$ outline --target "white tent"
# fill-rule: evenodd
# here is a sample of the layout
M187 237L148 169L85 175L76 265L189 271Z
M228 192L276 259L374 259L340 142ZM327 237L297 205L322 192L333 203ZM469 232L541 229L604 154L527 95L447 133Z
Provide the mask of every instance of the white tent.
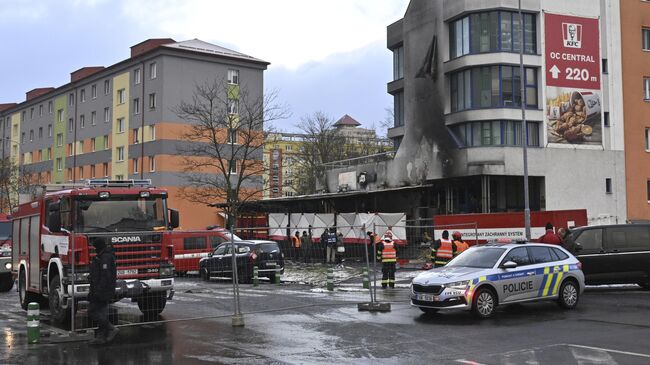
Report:
M381 237L389 228L393 234L393 241L397 244L406 244L406 215L403 213L377 213L374 221L377 232Z
M270 213L268 218L269 222L269 239L276 240L283 240L287 239L286 232L286 228L289 222L289 218L287 214L283 213Z

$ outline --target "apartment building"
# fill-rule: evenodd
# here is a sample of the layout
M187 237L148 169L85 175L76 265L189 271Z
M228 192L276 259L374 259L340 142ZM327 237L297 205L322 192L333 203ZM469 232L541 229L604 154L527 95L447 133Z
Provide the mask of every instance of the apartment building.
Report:
M15 104L0 104L1 149L4 158L9 158L20 165L40 183L61 183L96 178L122 179L139 178L151 179L154 185L169 189L169 206L180 210L182 228L203 228L208 225L224 223L222 217L212 208L196 205L182 199L178 190L187 184L183 174L183 156L178 152L184 149L183 133L188 130L189 122L179 118L173 110L183 101L190 102L196 86L208 82L225 80L236 100L240 88L245 88L249 98L261 98L263 90L263 72L269 63L244 54L196 39L178 42L172 39L148 39L131 47L130 57L108 67L84 67L70 74L70 82L60 87L37 88L26 93L26 100Z

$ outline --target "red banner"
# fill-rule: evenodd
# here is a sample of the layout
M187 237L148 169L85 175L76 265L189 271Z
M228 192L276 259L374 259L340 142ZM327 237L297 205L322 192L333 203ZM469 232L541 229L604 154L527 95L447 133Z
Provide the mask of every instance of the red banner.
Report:
M553 14L545 12L545 37L546 85L562 87L600 90L600 77L599 24L598 19Z

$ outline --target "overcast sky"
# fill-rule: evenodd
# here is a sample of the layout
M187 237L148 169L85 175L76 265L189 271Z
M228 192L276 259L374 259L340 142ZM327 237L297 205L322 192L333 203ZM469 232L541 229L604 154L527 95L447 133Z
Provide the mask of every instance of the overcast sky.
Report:
M386 48L386 26L402 17L409 0L119 0L60 0L56 1L0 0L0 30L3 51L0 55L0 103L25 101L25 92L38 87L59 86L69 82L69 73L85 66L109 66L129 57L129 47L148 38L172 38L178 41L196 38L272 62L265 74L265 89L278 91L280 100L291 107L292 117L276 127L290 132L304 115L323 110L335 120L347 113L368 127L386 118L386 108L392 107L392 99L386 92L386 83L392 78L392 55Z

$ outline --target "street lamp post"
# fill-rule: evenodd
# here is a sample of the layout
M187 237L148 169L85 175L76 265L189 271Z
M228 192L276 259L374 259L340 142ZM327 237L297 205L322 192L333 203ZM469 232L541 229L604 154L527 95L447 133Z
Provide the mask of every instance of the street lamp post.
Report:
M518 7L520 34L519 44L520 72L520 85L521 89L520 94L520 99L522 118L522 135L523 157L524 191L524 213L525 235L527 240L531 240L530 204L529 199L528 166L527 146L528 140L526 113L525 108L526 104L525 83L524 79L525 77L523 59L524 37L524 28L522 11L521 6L521 0L518 0Z

